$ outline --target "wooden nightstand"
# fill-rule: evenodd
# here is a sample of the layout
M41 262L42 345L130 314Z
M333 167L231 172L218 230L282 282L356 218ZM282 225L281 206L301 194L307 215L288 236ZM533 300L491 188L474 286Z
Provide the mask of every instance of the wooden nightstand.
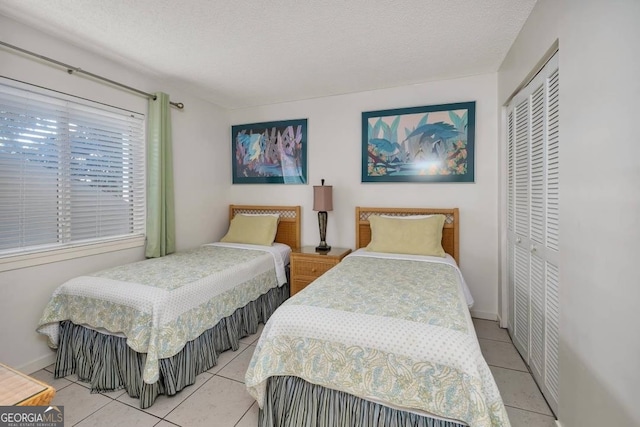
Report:
M343 258L351 252L351 249L333 247L329 252L316 252L315 246L307 246L297 249L293 249L290 256L291 274L291 278L290 295L292 296L303 289L310 283L334 266L338 264Z

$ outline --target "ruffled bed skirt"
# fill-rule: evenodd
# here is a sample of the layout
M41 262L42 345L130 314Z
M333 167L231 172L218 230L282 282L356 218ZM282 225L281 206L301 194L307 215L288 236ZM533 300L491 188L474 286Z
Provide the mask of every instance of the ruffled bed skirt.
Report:
M125 344L127 338L103 334L64 320L60 325L59 342L54 373L55 378L61 378L76 372L79 380L90 383L92 393L125 389L129 396L140 399L140 408L149 408L159 394L174 395L185 387L194 383L197 375L209 369L217 364L218 354L229 349L236 351L239 347L239 339L257 332L259 323L265 323L279 305L289 297L289 284L271 290L227 317L192 341L188 342L180 352L173 356L159 361L160 378L153 384L143 383L142 373L146 357L146 353L137 353Z
M259 414L259 427L329 427L333 426L350 427L376 427L380 426L391 427L464 427L463 424L431 418L391 408L365 400L344 392L330 389L307 382L301 378L288 376L269 377L267 388L264 407Z

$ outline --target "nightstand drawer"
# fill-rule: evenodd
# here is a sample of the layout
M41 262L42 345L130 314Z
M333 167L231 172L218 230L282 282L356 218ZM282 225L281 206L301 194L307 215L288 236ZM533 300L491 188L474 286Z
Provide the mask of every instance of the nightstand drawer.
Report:
M291 282L290 289L290 294L293 295L305 288L308 285L315 280L315 278L307 277L299 277L295 279L294 278Z
M292 264L293 275L299 276L308 276L317 278L337 264L337 262L330 260L325 261L313 260L296 259Z
M333 248L329 251L325 252L317 252L314 247L309 246L294 249L291 254L290 259L291 276L290 281L290 295L292 296L303 289L308 285L340 262L346 256L352 251L347 248Z

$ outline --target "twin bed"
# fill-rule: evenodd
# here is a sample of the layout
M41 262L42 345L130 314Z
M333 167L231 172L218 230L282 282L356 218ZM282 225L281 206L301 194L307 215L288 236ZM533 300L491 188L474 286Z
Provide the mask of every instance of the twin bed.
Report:
M151 406L159 394L173 395L194 382L197 375L216 365L218 353L229 349L238 350L240 338L256 332L260 322L264 323L289 294L286 271L290 249L300 245L300 206L249 206L231 205L229 234L238 215L258 221L262 216L277 217L277 228L269 239L275 243L261 246L236 243L217 243L155 259L146 260L72 279L59 287L50 300L39 323L38 331L48 336L50 346L57 349L54 376L61 377L76 373L79 379L89 383L93 392L100 392L125 388L130 397L139 398L142 409Z
M310 285L280 306L265 326L245 378L245 384L260 406L260 427L323 426L420 426L424 427L491 426L509 426L507 414L493 377L481 353L468 308L472 301L457 265L459 258L459 215L457 209L396 209L356 208L357 250ZM389 217L381 226L382 216Z
M277 268L278 255L232 246L208 246L159 260L149 260L68 282L55 292L38 329L50 336L51 346L58 346L55 374L58 378L75 372L96 391L125 388L130 396L140 397L142 408L150 406L158 394L174 394L195 381L196 375L215 365L219 351L238 348L238 338L256 332L259 321L266 323L244 380L248 391L259 402L261 427L315 426L509 426L506 411L490 371L481 354L468 308L473 302L459 270L459 218L458 209L420 209L356 208L356 251L289 300L288 288ZM300 207L231 206L231 215L277 213L280 217L276 241L295 248L300 246ZM228 260L221 277L203 272L202 264L209 258ZM163 280L166 271L177 271L179 278ZM231 266L230 259L241 260L243 267ZM115 302L102 298L106 289ZM167 307L158 303L166 300L174 301ZM159 265L161 273L154 272L153 262Z

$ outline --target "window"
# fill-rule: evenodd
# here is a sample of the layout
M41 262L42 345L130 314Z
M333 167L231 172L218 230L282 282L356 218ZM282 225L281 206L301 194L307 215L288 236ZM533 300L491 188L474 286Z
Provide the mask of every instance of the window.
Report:
M26 85L6 85L0 81L0 256L32 252L143 235L145 216L144 115Z

